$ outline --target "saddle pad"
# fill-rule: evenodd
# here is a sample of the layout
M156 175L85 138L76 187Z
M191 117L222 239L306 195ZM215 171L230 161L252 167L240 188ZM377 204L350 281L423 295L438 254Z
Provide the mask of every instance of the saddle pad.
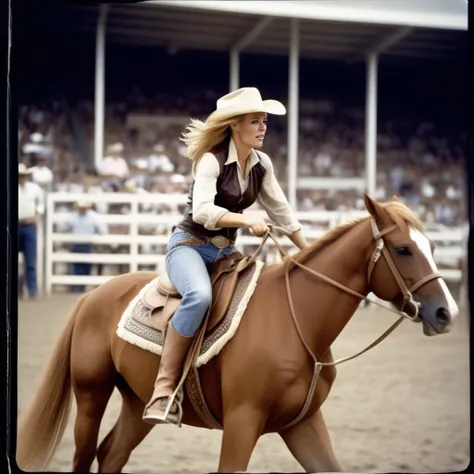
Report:
M264 262L257 260L255 264L242 271L241 275L238 281L230 304L225 316L205 337L195 366L199 367L205 364L219 353L225 345L236 333L251 297L255 290ZM145 317L144 312L151 311L142 304L142 296L152 285L156 285L156 278L146 285L142 289L129 304L119 321L116 333L123 340L156 354L161 355L163 343L162 331L141 323L133 317L133 313L140 313Z

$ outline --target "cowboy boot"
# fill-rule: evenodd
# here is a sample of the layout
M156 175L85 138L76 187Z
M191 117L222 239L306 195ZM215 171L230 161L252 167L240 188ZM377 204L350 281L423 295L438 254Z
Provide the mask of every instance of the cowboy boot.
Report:
M180 335L174 328L170 322L166 332L165 340L157 377L155 383L153 395L145 408L142 419L150 424L171 423L180 426L182 415L182 409L181 404L183 397L182 388L173 400L169 400L180 380L185 359L188 351L195 336L188 337ZM167 406L171 403L171 407Z

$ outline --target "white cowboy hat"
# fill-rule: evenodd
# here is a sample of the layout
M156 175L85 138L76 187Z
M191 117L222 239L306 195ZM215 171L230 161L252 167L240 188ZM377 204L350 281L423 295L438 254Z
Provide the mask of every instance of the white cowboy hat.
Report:
M138 187L136 183L133 179L129 179L123 185L125 190L131 192L136 192Z
M19 175L29 175L33 173L33 171L27 167L24 163L19 163L18 172Z
M118 142L110 145L106 148L106 152L107 154L112 153L122 153L124 149L124 147L122 143Z
M224 120L234 116L250 113L263 112L276 115L286 115L286 108L282 103L276 100L263 100L258 89L253 87L242 88L225 95L217 100L217 107L215 111L208 116L207 121Z
M163 144L156 144L153 148L154 153L155 152L162 153L165 151L165 148Z
M37 132L34 133L30 135L30 140L35 143L39 143L43 141L44 140L44 136L41 134Z
M92 207L92 202L88 200L82 199L77 202L77 207L80 208L88 208Z

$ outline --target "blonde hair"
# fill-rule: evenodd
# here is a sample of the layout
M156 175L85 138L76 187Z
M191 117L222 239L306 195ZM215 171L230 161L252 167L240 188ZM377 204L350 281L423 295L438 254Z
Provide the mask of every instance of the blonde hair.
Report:
M193 161L192 167L194 171L200 160L205 153L213 151L227 139L230 139L231 133L230 129L231 125L238 122L243 118L239 115L227 119L203 122L197 119L191 119L191 122L185 129L180 140L186 144L187 148L185 156Z

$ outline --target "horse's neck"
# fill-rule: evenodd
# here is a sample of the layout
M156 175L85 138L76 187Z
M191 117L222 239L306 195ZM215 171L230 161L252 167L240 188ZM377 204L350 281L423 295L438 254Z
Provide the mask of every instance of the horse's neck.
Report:
M359 306L361 300L349 294L343 290L312 275L300 268L295 268L292 272L291 283L295 306L296 315L306 341L316 357L321 358L343 329ZM367 221L358 224L353 228L306 261L304 265L336 281L347 288L366 296L369 290L367 278L369 256L374 244L370 225Z

